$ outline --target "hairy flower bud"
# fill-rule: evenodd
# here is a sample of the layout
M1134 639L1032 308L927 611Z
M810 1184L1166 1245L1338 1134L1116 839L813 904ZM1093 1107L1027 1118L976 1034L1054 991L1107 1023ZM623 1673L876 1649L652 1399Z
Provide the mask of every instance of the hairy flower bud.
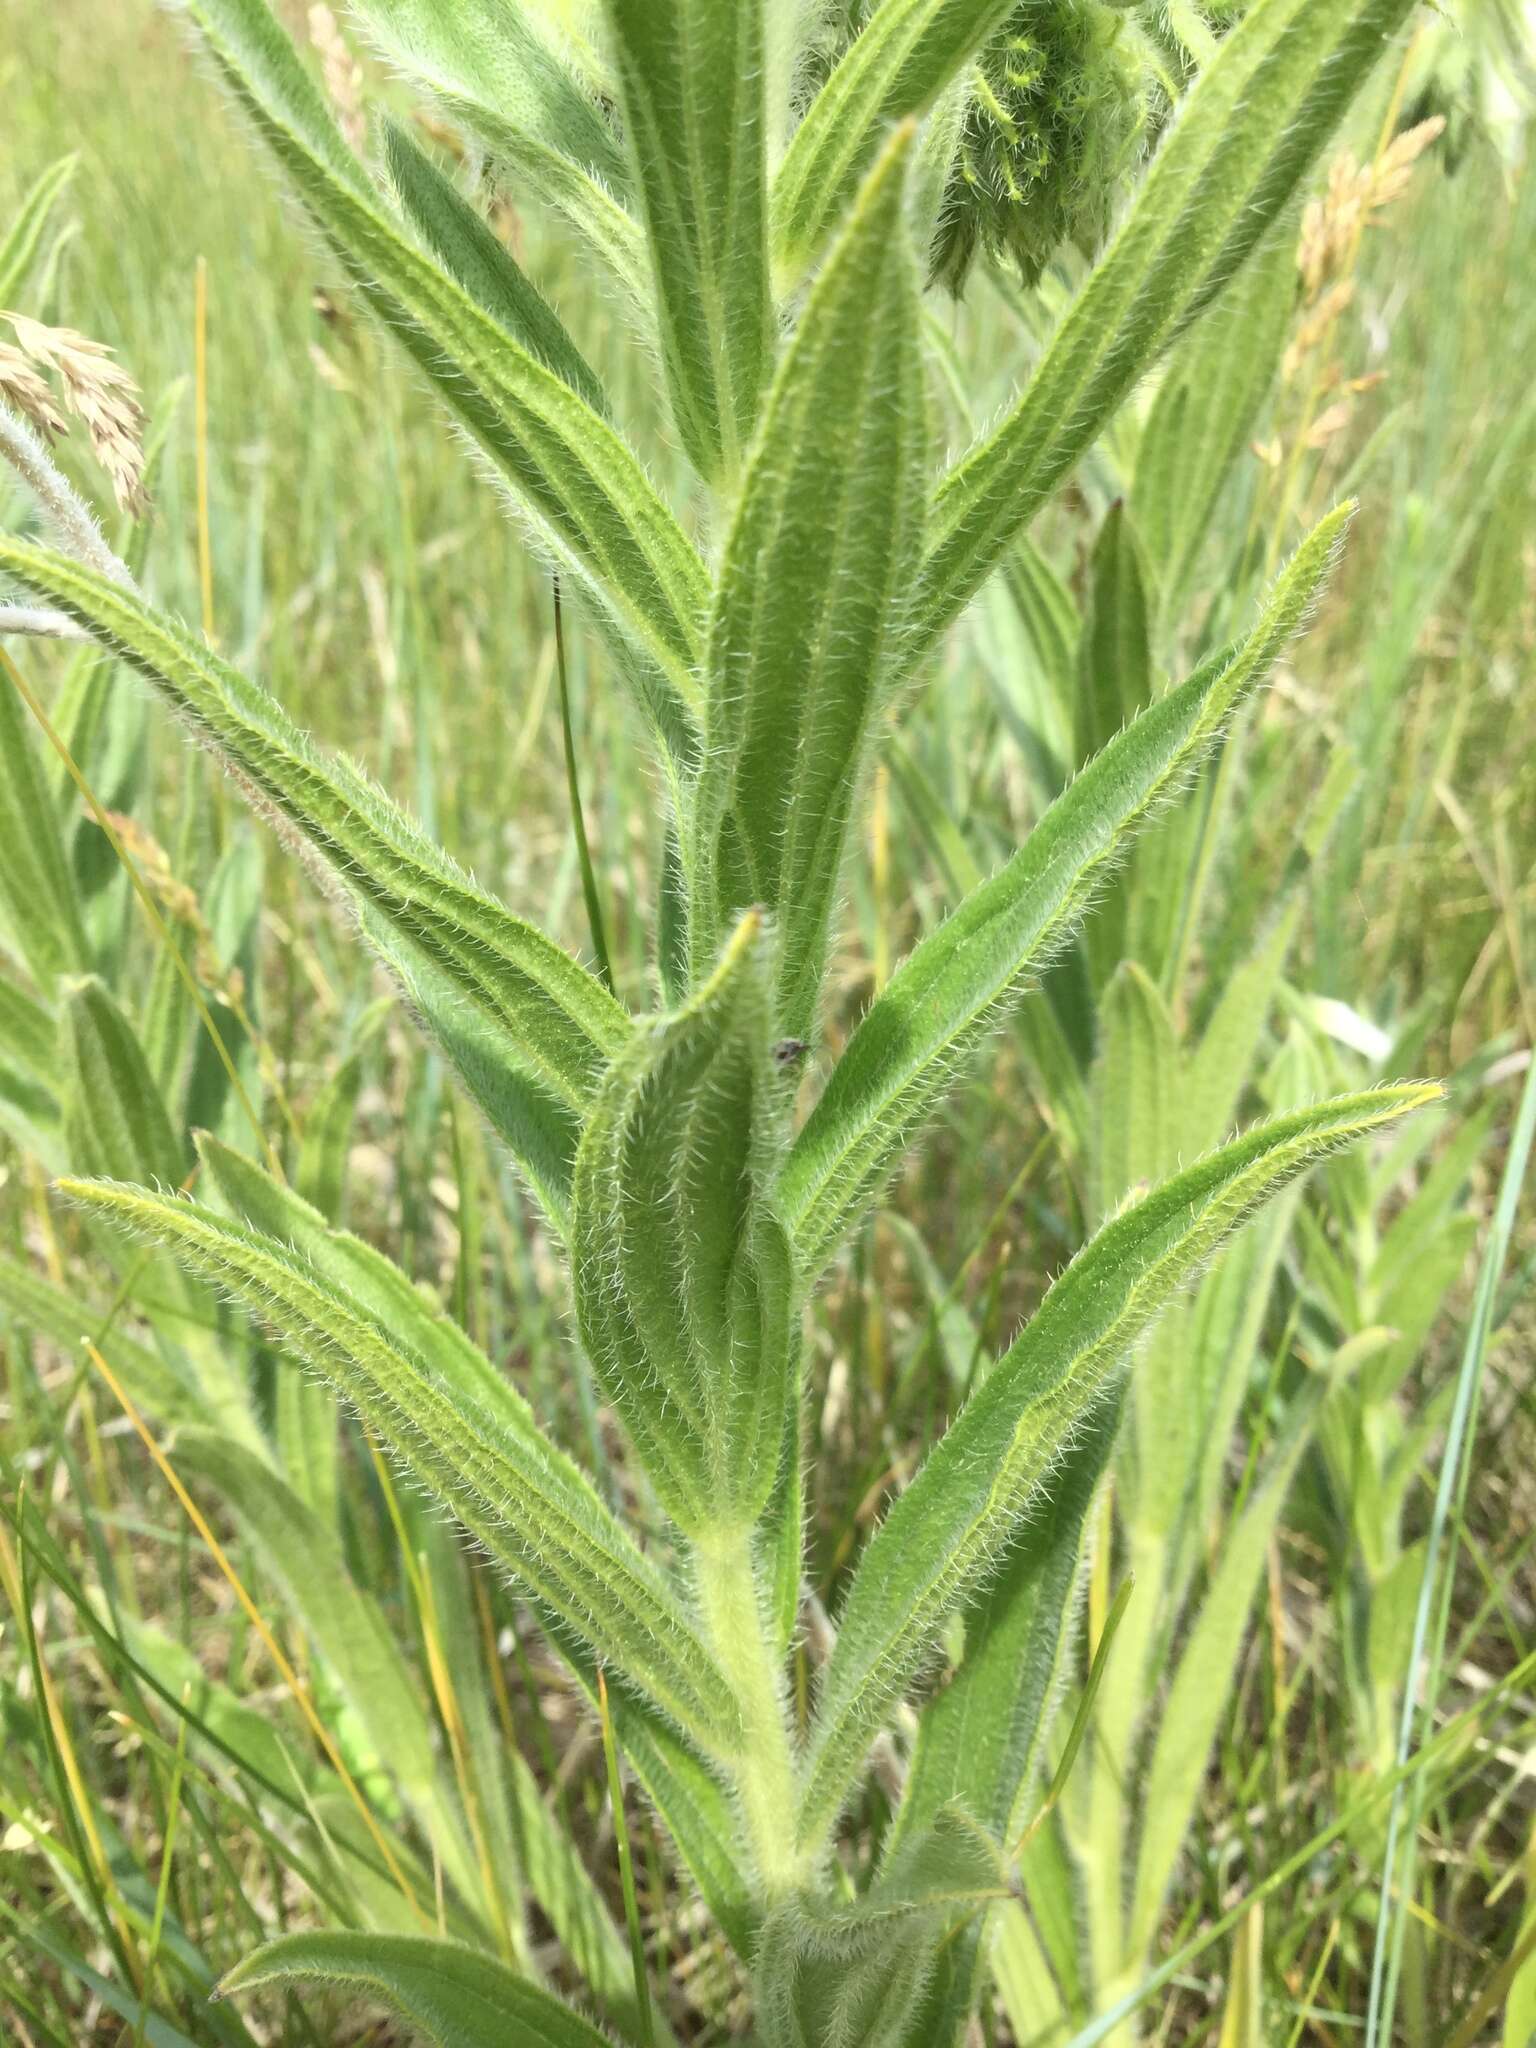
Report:
M1014 261L1026 285L1035 283L1058 248L1071 241L1090 253L1102 240L1128 173L1134 166L1145 119L1146 74L1124 11L1097 0L1022 0L962 81L930 257L930 277L959 295L978 250Z

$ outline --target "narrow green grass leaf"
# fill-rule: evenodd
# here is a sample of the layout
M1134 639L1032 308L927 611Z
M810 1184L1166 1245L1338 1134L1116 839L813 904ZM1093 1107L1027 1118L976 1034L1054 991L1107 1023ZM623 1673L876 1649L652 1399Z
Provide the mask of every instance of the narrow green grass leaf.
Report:
M604 0L637 190L642 205L654 274L657 323L672 409L685 449L701 475L714 480L736 473L772 363L776 326L767 273L763 0Z
M923 113L1007 14L1014 0L881 0L806 111L774 183L772 216L775 259L793 277L813 263L853 199L891 124Z
M361 918L364 927L557 1217L561 1215L577 1129L602 1071L629 1031L626 1013L575 960L476 886L352 764L323 754L264 691L213 653L184 626L66 557L0 537L0 568L68 613L141 674L201 740L216 751L254 802L293 838Z
M709 635L707 745L696 801L695 974L703 970L732 914L762 904L775 918L779 1022L788 1035L808 1036L814 1020L841 866L858 789L903 632L906 602L916 568L927 451L916 276L900 219L910 129L891 139L813 290L771 395L727 543Z
M178 1469L204 1479L236 1517L282 1598L285 1611L297 1620L332 1673L349 1708L409 1803L431 1825L436 1818L436 1765L432 1729L406 1663L374 1599L353 1582L338 1532L324 1525L265 1458L209 1429L190 1429L178 1433L175 1453ZM461 1884L466 1873L462 1857L450 1873Z
M556 314L478 212L396 122L388 120L383 127L384 159L392 189L406 219L453 277L508 335L558 376L599 414L606 416L609 408L600 384Z
M1001 423L948 474L938 492L917 639L918 647L930 646L955 618L1009 546L1168 343L1217 296L1284 209L1415 0L1259 0L1227 38L1183 104L1111 245L1067 313L1024 391Z
M1160 617L1173 621L1183 612L1223 485L1253 435L1258 416L1278 369L1297 295L1295 219L1288 210L1209 315L1185 339L1171 357L1138 447L1131 503L1137 526L1155 567Z
M73 175L79 158L71 153L55 162L40 175L24 198L0 244L0 308L12 308L35 263L53 210Z
M287 1935L257 1951L222 1979L217 1995L223 1997L266 1987L315 1981L347 1987L371 2003L381 2002L436 2048L535 2048L608 2048L605 2037L573 2009L488 1956L457 1944L422 1937L337 1930Z
M1229 1702L1234 1673L1267 1550L1297 1466L1310 1440L1323 1389L1308 1389L1240 1514L1222 1533L1208 1585L1185 1640L1165 1703L1155 1715L1151 1747L1137 1800L1141 1816L1128 1918L1127 1956L1139 1957L1151 1951L1162 1904L1193 1814L1218 1728Z
M1147 578L1140 542L1122 501L1116 501L1106 516L1096 542L1090 570L1088 604L1077 649L1076 754L1079 765L1100 749L1149 704L1154 690Z
M762 919L749 913L705 986L679 1012L640 1026L611 1068L584 1132L575 1173L572 1240L577 1317L594 1368L669 1512L687 1530L755 1521L775 1487L790 1392L792 1291L787 1237L770 1199L790 1092L775 1061Z
M1052 1287L1035 1316L940 1442L867 1547L842 1612L836 1649L826 1670L806 1756L799 1836L807 1845L822 1842L859 1775L867 1748L901 1689L931 1656L936 1632L948 1614L978 1593L1063 1452L1105 1395L1136 1340L1165 1304L1264 1201L1325 1156L1441 1096L1434 1084L1408 1084L1347 1096L1262 1124L1143 1198L1101 1229Z
M0 675L0 910L41 996L51 999L60 974L85 972L91 963L58 819L34 750L28 717L17 691L6 677Z
M112 1182L63 1181L60 1190L91 1213L171 1250L182 1265L226 1291L338 1390L414 1480L459 1519L469 1533L551 1618L557 1640L568 1631L705 1746L735 1736L735 1703L676 1596L615 1521L578 1469L544 1436L510 1387L494 1405L483 1405L462 1366L462 1347L439 1342L418 1350L419 1323L406 1334L329 1280L298 1249L225 1220L190 1200L170 1200Z
M133 1027L105 985L94 976L69 984L63 1008L72 1085L66 1116L73 1162L79 1170L104 1177L148 1181L172 1189L183 1179L188 1163Z
M1149 708L1083 768L1003 869L977 889L909 956L859 1024L791 1151L780 1192L804 1278L810 1283L871 1204L1003 1003L1061 947L1134 830L1205 754L1240 695L1266 675L1317 596L1348 515L1347 506L1328 516L1303 543L1267 598L1256 626L1235 654L1215 658Z
M543 542L586 591L634 658L633 678L667 759L680 760L692 750L698 628L708 592L702 563L627 447L562 378L522 347L456 282L412 248L348 166L352 161L301 65L262 0L187 0L224 78L355 282L509 485Z

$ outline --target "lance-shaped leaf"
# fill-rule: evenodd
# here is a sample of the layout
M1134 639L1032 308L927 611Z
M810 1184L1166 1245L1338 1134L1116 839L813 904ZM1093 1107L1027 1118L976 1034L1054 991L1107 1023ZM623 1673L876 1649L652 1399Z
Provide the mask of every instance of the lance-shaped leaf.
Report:
M355 282L509 485L545 545L591 595L622 650L666 758L676 762L692 750L698 624L708 595L704 566L623 441L560 376L512 338L463 287L409 245L368 188L309 77L262 0L187 0L222 75L289 177L305 206Z
M1110 248L1067 313L1022 395L998 427L949 473L938 492L914 652L931 644L957 615L1023 527L1168 343L1217 295L1287 205L1392 33L1411 11L1414 0L1261 0L1226 39L1184 103Z
M356 0L356 8L384 56L433 95L443 112L487 149L495 175L520 197L528 193L565 216L580 246L599 256L636 308L647 295L643 231L622 200L629 175L622 151L592 94L548 46L520 7L503 0Z
M490 227L397 122L384 124L384 155L390 181L403 214L452 276L508 334L559 376L597 412L607 415L607 402L595 373L583 358L553 308L546 302Z
M622 191L627 175L623 152L593 93L546 39L541 22L518 0L354 0L354 10L383 54L428 90L470 102L594 175L613 190Z
M865 1211L952 1083L957 1064L974 1046L1001 1003L1048 960L1079 920L1097 885L1146 815L1204 755L1239 696L1267 673L1317 595L1349 511L1347 506L1329 515L1304 542L1276 583L1251 634L1236 653L1215 658L1147 710L1087 765L1050 808L1006 867L978 888L911 954L861 1021L792 1148L780 1192L803 1277L811 1282Z
M284 827L333 885L360 910L362 922L557 1217L562 1213L579 1124L604 1066L628 1035L627 1015L599 983L557 945L480 890L352 764L323 754L266 693L211 651L179 623L64 556L0 538L0 568L65 611L138 671L225 763L258 805Z
M699 472L710 479L735 474L772 361L774 326L767 259L763 0L604 0L635 176L647 231L654 277L657 323L672 409L685 448Z
M679 1012L640 1025L610 1070L581 1141L573 1197L573 1266L578 1322L595 1369L670 1514L690 1531L754 1521L773 1491L784 1437L792 1358L792 1288L787 1235L770 1199L787 1107L787 1086L775 1062L762 918L753 912L742 921L713 976Z
M1001 1841L1017 1834L1019 1800L1039 1774L1053 1705L1069 1660L1071 1602L1081 1556L1084 1522L1118 1425L1118 1404L1108 1401L1093 1415L1051 1477L1048 1496L1015 1536L978 1605L966 1615L963 1660L924 1708L897 1825L897 1840L930 1823L947 1805L959 1804Z
M1146 571L1139 539L1122 502L1117 501L1107 514L1095 543L1087 606L1077 650L1075 745L1077 763L1085 762L1146 707L1153 694L1153 669Z
M497 1417L497 1427L518 1435L533 1426L526 1404L430 1295L413 1285L400 1268L364 1241L329 1225L325 1217L251 1160L204 1133L198 1139L199 1158L234 1216L292 1248L327 1282L348 1293L420 1355L429 1355L466 1405ZM719 1782L649 1703L637 1694L615 1689L610 1703L620 1745L660 1814L714 1916L743 1954L749 1950L752 1929L745 1888L731 1853L732 1824L728 1802ZM572 1642L567 1647L574 1673L595 1704L597 1658ZM5 1299L6 1263L0 1259L0 1300Z
M841 861L857 789L903 626L920 540L926 447L916 279L900 213L910 129L892 138L811 296L772 392L728 540L709 637L707 743L696 803L695 973L705 967L730 916L755 903L767 906L775 918L779 1020L784 1032L803 1037L812 1029Z
M810 104L774 181L772 217L775 259L793 276L813 262L851 203L859 183L893 122L923 113L1008 12L1015 0L881 0Z
M821 1843L857 1779L868 1745L898 1694L931 1655L937 1631L949 1613L980 1591L1058 1460L1110 1389L1135 1340L1170 1298L1262 1203L1330 1151L1388 1125L1442 1094L1435 1084L1406 1084L1343 1097L1264 1123L1156 1189L1101 1229L1049 1290L1037 1313L940 1442L873 1538L854 1576L824 1680L807 1752L798 1834L805 1845Z
M467 1343L427 1337L420 1320L386 1319L289 1245L226 1220L190 1200L169 1199L113 1182L64 1181L61 1190L88 1210L169 1249L183 1266L222 1288L339 1391L418 1485L443 1505L540 1608L557 1635L568 1632L706 1748L736 1739L735 1702L681 1604L606 1509L580 1471L545 1437L514 1390L505 1386L493 1401L480 1396L488 1363L472 1377L462 1358Z
M425 1937L334 1930L287 1935L265 1946L223 1977L217 1994L222 1997L266 1987L316 1981L350 1988L369 2004L382 2003L434 2048L579 2048L608 2048L607 2037L576 2011L490 1956L457 1944Z

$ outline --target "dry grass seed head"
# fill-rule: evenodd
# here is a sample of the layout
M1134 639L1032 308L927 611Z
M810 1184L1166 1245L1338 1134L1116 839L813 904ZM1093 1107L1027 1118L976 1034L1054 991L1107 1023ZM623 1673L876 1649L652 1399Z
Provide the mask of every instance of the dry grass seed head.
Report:
M12 310L0 315L12 328L20 356L37 371L49 371L57 376L65 407L83 423L97 460L106 474L119 507L139 516L148 508L143 482L145 463L143 440L145 421L135 380L113 359L110 348L72 329L49 326ZM49 393L50 421L43 421L35 410L22 406L49 435L62 431L64 421ZM35 381L46 393L48 388L39 374Z

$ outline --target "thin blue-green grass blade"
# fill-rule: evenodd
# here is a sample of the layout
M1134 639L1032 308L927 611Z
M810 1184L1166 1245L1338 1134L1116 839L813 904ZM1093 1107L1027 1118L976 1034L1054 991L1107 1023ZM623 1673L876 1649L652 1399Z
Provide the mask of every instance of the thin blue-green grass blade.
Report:
M1025 389L1001 423L948 474L938 491L914 653L933 645L1159 354L1219 294L1287 205L1415 0L1260 0L1232 32L1181 107L1115 238L1067 313Z
M814 262L852 202L861 179L874 160L891 125L924 112L1009 11L1015 0L881 0L815 97L800 124L772 187L774 259L791 278Z
M1497 1297L1536 1134L1536 1064L1527 1070L1481 1267L1438 1478L1403 1689L1396 1762L1400 1777L1394 1787L1383 1859L1383 1877L1378 1906L1367 2019L1366 2048L1391 2040L1408 1905L1414 1894L1417 1825L1423 1799L1422 1764L1431 1745L1427 1740L1416 1759L1413 1752L1416 1725L1432 1729L1442 1678L1442 1661L1449 1622L1452 1570L1441 1561L1452 1516L1460 1533L1471 1466L1469 1450L1480 1399L1486 1353L1493 1330Z
M138 672L230 770L244 793L287 834L359 920L556 1217L562 1214L577 1131L603 1069L629 1033L627 1014L563 949L477 888L361 771L343 759L325 756L265 692L212 652L183 625L65 557L0 537L0 568L65 611Z
M225 1997L265 1987L317 1982L346 1987L371 2004L382 2003L436 2048L569 2048L609 2048L605 2036L572 2008L489 1956L459 1945L425 1937L336 1930L288 1935L262 1948L222 1978L217 1995Z
M692 754L697 687L693 674L708 586L703 564L625 443L556 373L518 344L459 284L408 244L362 177L313 85L263 0L187 0L221 74L349 274L510 488L543 545L590 597L619 649L665 761L675 766Z
M1033 1319L942 1439L864 1552L841 1616L837 1645L824 1676L805 1760L798 1837L807 1847L822 1843L860 1774L869 1744L901 1691L932 1655L937 1632L947 1615L981 1591L1065 1449L1110 1391L1136 1340L1166 1303L1261 1204L1328 1153L1386 1126L1441 1095L1435 1084L1405 1084L1340 1098L1263 1124L1163 1185L1101 1229L1052 1287Z
M764 0L603 0L632 161L632 179L645 220L653 274L657 328L672 410L684 447L701 475L716 481L736 474L771 370L776 328L767 270Z
M71 153L48 167L28 191L0 244L0 309L13 307L37 259L52 212L73 175L79 158Z
M1236 652L1214 658L1149 708L1087 765L1051 807L1007 866L977 889L909 956L861 1021L792 1148L780 1192L803 1276L811 1283L882 1189L898 1162L949 1091L955 1072L1009 999L1060 950L1139 825L1208 752L1236 701L1267 674L1318 595L1350 510L1347 506L1329 515L1303 543L1269 595L1256 626Z
M703 972L733 914L761 904L775 919L779 1024L786 1036L809 1036L815 1017L842 862L859 787L902 644L907 603L920 547L927 447L916 274L901 223L910 128L891 138L813 290L771 394L727 542L708 640L707 745L695 806L694 972Z
M738 1732L735 1702L680 1601L607 1510L580 1472L542 1432L510 1386L494 1403L483 1402L463 1363L462 1346L449 1341L423 1342L420 1322L404 1334L287 1244L228 1221L190 1200L168 1199L113 1182L63 1181L60 1190L86 1210L172 1252L180 1263L239 1301L308 1366L331 1382L413 1480L451 1512L488 1554L537 1604L555 1634L586 1645L702 1746L729 1745Z

